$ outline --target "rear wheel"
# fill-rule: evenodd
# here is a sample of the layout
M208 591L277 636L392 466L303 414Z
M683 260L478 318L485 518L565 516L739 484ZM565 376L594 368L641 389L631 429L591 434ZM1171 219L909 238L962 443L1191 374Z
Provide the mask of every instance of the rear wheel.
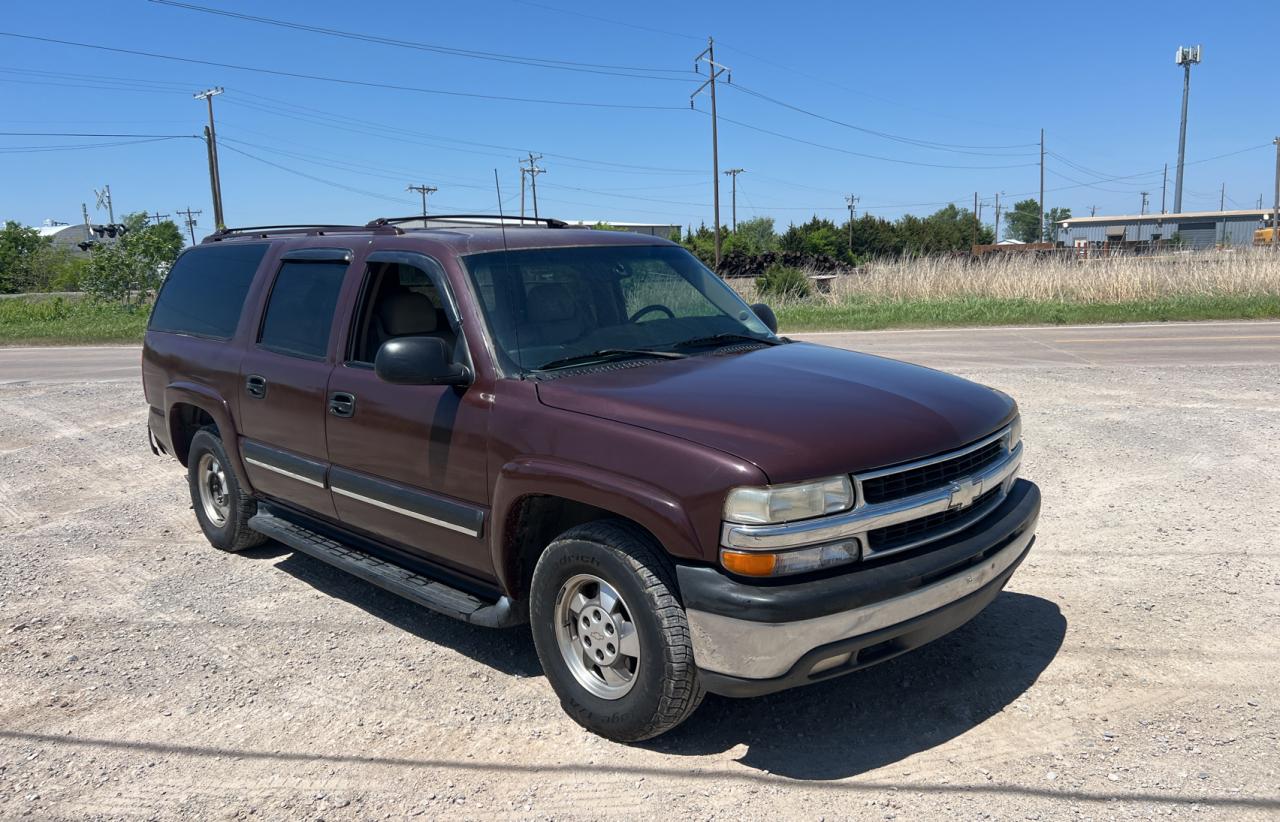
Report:
M188 476L193 508L202 530L209 542L221 550L235 552L262 544L268 538L248 528L248 521L256 512L256 502L244 489L232 466L215 427L202 428L193 438L188 453Z
M531 629L542 666L563 707L575 721L597 734L620 741L637 741L657 736L683 722L701 702L704 693L695 668L686 615L677 597L670 563L646 533L625 522L599 522L576 527L557 538L540 557L533 573L530 596Z

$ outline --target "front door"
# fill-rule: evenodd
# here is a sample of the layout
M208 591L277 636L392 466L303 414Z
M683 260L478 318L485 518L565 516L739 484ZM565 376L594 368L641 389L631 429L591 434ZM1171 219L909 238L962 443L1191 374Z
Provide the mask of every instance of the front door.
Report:
M308 249L283 255L255 338L242 362L240 377L240 449L249 480L257 491L314 513L333 518L337 515L326 482L327 462L325 432L327 417L327 388L333 365L330 351L335 310L352 253L345 249Z
M489 405L479 391L463 387L390 384L379 379L372 368L378 347L389 339L408 336L434 336L446 341L458 362L470 362L442 266L434 259L417 253L388 251L371 253L345 351L329 380L329 395L349 403L340 411L330 411L326 429L333 503L343 524L391 542L422 557L477 576L488 577L493 571L484 532L488 526L487 427Z

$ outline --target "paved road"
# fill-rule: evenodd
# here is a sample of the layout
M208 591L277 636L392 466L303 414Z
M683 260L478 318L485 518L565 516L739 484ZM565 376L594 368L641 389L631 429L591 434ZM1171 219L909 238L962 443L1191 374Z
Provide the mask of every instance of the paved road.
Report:
M1252 365L1280 363L1280 321L1251 321L1080 326L801 333L796 338L902 359L944 369L995 367L1092 366L1129 365ZM0 348L0 382L67 382L132 380L138 378L138 347L129 346Z

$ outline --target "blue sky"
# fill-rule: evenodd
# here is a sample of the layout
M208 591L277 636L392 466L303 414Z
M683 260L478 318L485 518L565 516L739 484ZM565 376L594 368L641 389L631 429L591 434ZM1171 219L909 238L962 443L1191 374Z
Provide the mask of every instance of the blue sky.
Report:
M976 189L990 223L992 194L1011 204L1038 189L1038 134L1047 132L1046 204L1084 213L1135 213L1145 189L1159 211L1162 167L1168 161L1170 210L1182 79L1173 55L1178 44L1203 43L1205 61L1193 71L1184 210L1216 208L1223 182L1231 209L1270 201L1277 121L1274 99L1275 18L1257 4L1162 3L982 4L843 3L585 4L559 0L477 0L463 4L191 1L208 7L437 46L573 63L568 70L342 39L138 0L12 4L0 31L296 73L410 87L400 90L279 76L0 36L0 131L194 135L205 125L205 108L191 93L218 84L227 90L216 100L226 218L232 225L306 221L347 222L419 211L409 183L435 185L433 211L496 211L492 170L498 169L508 210L519 208L518 154L542 152L539 200L541 213L567 218L695 224L711 221L710 124L706 114L689 110L689 95L702 79L688 71L711 33L734 81L719 94L721 169L739 167L738 219L771 214L781 226L816 214L842 220L846 193L860 196L859 210L887 217L931 212L947 201L970 207ZM99 221L91 190L110 183L118 211L201 209L199 232L213 226L203 143L190 137L142 143L123 138L0 136L0 219L78 221L83 201ZM457 93L592 104L568 105L466 97ZM722 220L730 221L728 179L722 179Z

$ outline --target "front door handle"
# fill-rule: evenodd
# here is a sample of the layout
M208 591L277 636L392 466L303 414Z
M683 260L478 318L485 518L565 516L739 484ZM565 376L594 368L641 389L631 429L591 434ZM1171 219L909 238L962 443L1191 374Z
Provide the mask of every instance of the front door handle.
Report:
M354 416L356 397L354 394L346 392L334 392L329 396L328 409L330 414L339 417L348 418Z
M259 375L249 375L246 379L245 384L245 388L248 394L255 398L265 398L267 391L267 382L265 378Z

